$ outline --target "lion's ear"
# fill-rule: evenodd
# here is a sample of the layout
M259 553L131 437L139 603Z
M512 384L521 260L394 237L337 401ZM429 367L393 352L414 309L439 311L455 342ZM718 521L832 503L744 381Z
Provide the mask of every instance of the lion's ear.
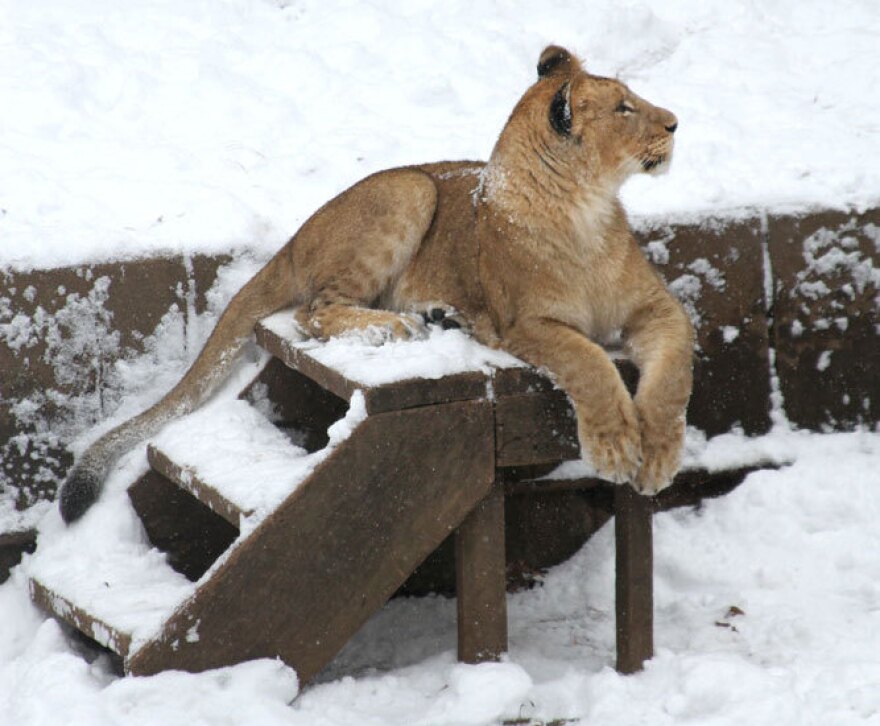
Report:
M567 50L559 46L553 45L549 45L541 54L537 66L538 78L544 78L553 75L569 75L577 71L581 70L581 65L578 59Z
M572 116L570 98L570 84L567 80L555 94L551 102L549 110L549 121L554 130L562 136L569 136L571 132L572 120Z

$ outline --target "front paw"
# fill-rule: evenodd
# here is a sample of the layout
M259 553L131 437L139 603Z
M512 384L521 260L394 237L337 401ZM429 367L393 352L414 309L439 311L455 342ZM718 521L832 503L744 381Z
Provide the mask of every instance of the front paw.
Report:
M623 393L615 405L611 406L605 417L589 416L579 416L579 436L582 455L586 462L594 468L599 477L618 484L635 481L641 465L642 449L637 413L628 395Z
M684 415L662 423L651 423L642 416L641 429L642 465L633 483L634 488L641 493L647 495L657 494L672 484L673 478L679 470L685 430Z

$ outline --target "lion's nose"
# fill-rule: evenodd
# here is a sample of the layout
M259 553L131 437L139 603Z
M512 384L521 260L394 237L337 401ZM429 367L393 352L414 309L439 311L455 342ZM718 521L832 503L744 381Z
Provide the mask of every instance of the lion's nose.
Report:
M676 130L678 126L678 122L677 120L672 123L668 125L665 126L665 129L670 133L674 133Z

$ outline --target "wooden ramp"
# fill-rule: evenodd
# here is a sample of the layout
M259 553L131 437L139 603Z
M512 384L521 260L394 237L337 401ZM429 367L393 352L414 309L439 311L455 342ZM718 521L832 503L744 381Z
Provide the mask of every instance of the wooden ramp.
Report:
M459 657L468 663L496 657L506 649L504 489L512 471L578 457L574 419L567 398L548 381L506 354L483 348L456 331L434 331L426 341L371 346L344 339L323 344L301 340L288 310L265 320L257 328L257 342L274 357L242 400L219 401L170 425L147 446L150 471L129 487L129 497L152 546L125 545L113 552L48 553L31 570L32 598L53 614L120 655L127 673L149 674L170 668L197 671L260 657L281 657L307 682L324 667L361 626L451 532L456 532L457 584L459 603ZM617 495L619 668L630 673L651 655L651 502L620 488ZM92 514L76 527L92 527Z

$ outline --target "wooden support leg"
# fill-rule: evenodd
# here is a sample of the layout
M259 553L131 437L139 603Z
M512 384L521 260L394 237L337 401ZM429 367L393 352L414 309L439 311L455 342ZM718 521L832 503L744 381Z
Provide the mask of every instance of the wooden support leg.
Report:
M468 516L457 530L455 536L458 619L458 660L467 663L477 663L496 659L507 650L507 626L504 521L504 492L502 483L496 483L489 494Z
M641 670L645 661L653 657L653 562L652 539L652 499L639 494L628 485L615 486L616 588L617 671L627 675Z

